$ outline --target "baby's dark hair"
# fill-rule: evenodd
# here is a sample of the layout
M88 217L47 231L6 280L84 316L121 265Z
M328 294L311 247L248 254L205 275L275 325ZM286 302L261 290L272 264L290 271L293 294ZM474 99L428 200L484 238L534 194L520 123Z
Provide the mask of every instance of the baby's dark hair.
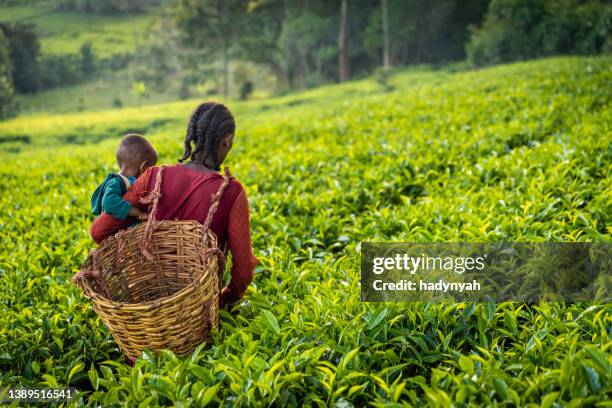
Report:
M158 154L148 140L142 136L137 134L127 134L122 138L117 150L116 155L117 162L119 166L125 165L139 167L145 160L149 166L154 166L157 162L158 158Z
M198 106L192 115L188 123L185 139L185 149L183 157L178 162L182 162L188 159L195 160L195 155L202 151L205 151L205 158L211 155L214 165L214 169L220 170L220 165L218 157L218 146L221 139L229 134L234 134L235 130L235 121L233 116L229 110L225 105L213 102L207 102Z

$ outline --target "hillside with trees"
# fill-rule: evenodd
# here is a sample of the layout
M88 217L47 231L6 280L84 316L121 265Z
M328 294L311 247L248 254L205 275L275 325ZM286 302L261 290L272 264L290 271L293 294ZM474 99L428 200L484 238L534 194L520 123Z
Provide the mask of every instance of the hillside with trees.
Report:
M127 105L208 95L246 99L254 93L276 94L359 78L377 71L383 83L393 67L423 64L438 66L456 62L466 69L501 63L563 54L590 55L609 53L612 49L612 6L604 0L431 0L337 0L333 1L239 0L170 0L166 1L84 0L65 0L54 2L4 0L0 2L3 17L0 21L0 62L2 115L17 111L12 96L26 95L20 99L26 107L33 102L47 99L28 96L59 88L69 89L65 94L79 99L78 110Z

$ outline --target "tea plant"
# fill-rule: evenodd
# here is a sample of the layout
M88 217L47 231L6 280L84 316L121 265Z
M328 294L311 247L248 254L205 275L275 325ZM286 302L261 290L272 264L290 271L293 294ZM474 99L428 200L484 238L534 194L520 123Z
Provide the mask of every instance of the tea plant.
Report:
M247 190L251 207L253 243L261 263L245 299L231 312L223 312L214 344L200 347L190 356L146 352L133 368L127 367L108 332L70 280L93 245L88 235L90 192L112 167L116 141L123 130L141 127L160 152L161 163L175 163L180 154L186 119L198 101L105 112L19 118L0 124L4 150L0 155L0 323L0 386L74 386L83 391L75 405L124 406L190 405L259 406L378 406L421 405L607 406L612 388L611 326L610 305L543 303L531 306L513 303L491 304L361 303L359 296L359 246L361 241L610 241L612 149L611 57L594 58L558 58L503 66L475 72L411 71L396 73L388 80L395 90L382 93L374 80L329 87L272 100L230 103L238 122L235 144L227 163ZM30 144L13 137L27 134Z

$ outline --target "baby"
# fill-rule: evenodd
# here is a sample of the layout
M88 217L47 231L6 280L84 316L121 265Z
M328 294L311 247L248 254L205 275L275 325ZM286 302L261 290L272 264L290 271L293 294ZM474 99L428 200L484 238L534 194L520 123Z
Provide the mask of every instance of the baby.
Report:
M140 211L140 209L123 200L122 196L142 173L149 167L153 166L157 163L158 157L157 153L153 147L143 136L135 134L128 134L122 138L117 150L116 157L120 172L108 174L104 180L97 188L91 198L92 211L96 216L104 212L118 219L123 220L129 216L136 217L140 220L146 219L147 214Z

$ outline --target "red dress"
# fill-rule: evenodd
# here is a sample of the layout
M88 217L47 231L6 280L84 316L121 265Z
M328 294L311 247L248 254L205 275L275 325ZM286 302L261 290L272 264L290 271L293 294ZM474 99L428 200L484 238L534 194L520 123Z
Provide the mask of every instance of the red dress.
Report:
M240 299L253 279L254 268L258 262L252 251L250 235L249 206L244 188L237 180L232 178L224 192L210 227L219 240L219 247L225 251L228 247L232 255L231 281L223 290L221 296L221 305L232 303ZM194 220L203 224L211 203L211 196L218 191L223 179L219 173L203 173L192 170L180 164L166 167L161 186L161 197L159 201L156 220ZM122 229L126 228L136 220L132 216L122 221L104 213L93 221L90 232L93 239L98 243ZM158 167L151 167L144 172L124 195L123 199L144 210L150 210L138 201L153 190Z

